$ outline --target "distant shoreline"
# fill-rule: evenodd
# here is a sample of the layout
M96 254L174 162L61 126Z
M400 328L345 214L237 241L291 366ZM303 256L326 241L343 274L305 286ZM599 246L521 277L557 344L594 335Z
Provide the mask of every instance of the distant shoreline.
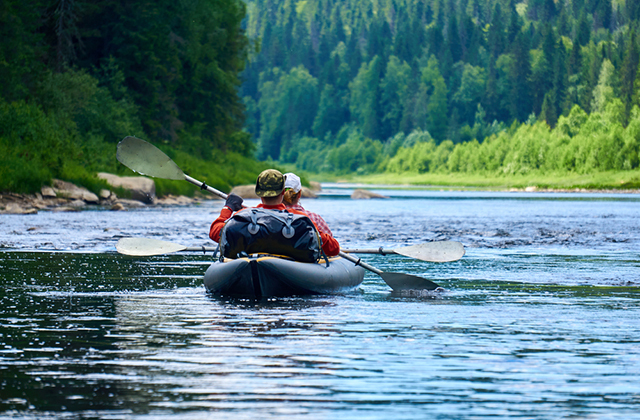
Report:
M590 174L557 173L541 174L513 175L506 177L483 174L454 173L450 174L430 173L421 174L415 173L390 173L363 175L349 175L337 176L330 174L324 174L308 175L310 179L320 180L324 183L343 184L358 184L360 188L367 188L371 185L384 185L393 188L403 187L410 188L420 188L436 190L454 190L467 191L471 190L486 191L531 192L613 193L627 193L636 194L640 193L640 169L630 171L613 171Z
M628 189L620 189L608 188L598 189L576 188L542 188L534 187L516 188L482 187L478 186L424 185L400 184L373 184L358 182L343 181L339 182L322 182L323 188L346 188L369 189L395 189L445 191L458 191L462 192L469 191L517 192L538 193L604 193L627 194L640 194L640 188Z
M596 194L640 194L640 189L636 188L632 189L597 189L575 188L571 189L565 188L561 189L528 187L526 188L489 188L491 187L460 186L420 185L394 184L378 184L344 183L333 183L329 188L354 188L368 190L381 189L402 190L449 191L467 192L478 191L498 192L529 193L573 193ZM327 188L326 183L323 183L323 188Z

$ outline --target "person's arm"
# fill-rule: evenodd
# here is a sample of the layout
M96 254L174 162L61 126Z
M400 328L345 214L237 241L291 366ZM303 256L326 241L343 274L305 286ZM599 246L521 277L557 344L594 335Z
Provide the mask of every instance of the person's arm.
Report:
M318 225L315 220L322 217L314 213L289 208L287 211L296 214L304 215L308 217L314 225L320 236L322 241L322 249L327 256L335 256L339 254L340 250L340 246L337 240L329 233L320 230ZM326 226L326 223L323 224ZM328 231L328 225L327 228Z
M214 242L219 242L220 236L221 231L224 226L225 222L232 216L235 211L240 211L243 207L243 199L239 196L233 193L229 193L225 202L225 205L221 211L220 216L211 224L209 236Z
M325 254L330 257L338 255L340 251L340 246L337 240L332 236L323 232L319 232L322 240L322 248Z
M225 222L232 216L233 212L230 208L225 206L221 211L219 218L215 219L210 228L209 236L214 242L219 242L220 236L221 231L224 226Z
M321 216L316 213L311 212L307 211L309 218L312 220L319 232L325 233L333 237L332 232L325 221Z

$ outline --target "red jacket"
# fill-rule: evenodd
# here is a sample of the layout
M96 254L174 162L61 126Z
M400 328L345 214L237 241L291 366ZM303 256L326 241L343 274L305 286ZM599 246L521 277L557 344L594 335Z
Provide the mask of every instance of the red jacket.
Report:
M209 236L214 242L219 242L220 234L225 223L233 214L233 212L230 208L225 206L221 211L219 217L215 219L210 228ZM318 230L322 241L322 249L327 256L335 256L339 254L340 248L338 241L331 235ZM273 206L261 204L255 207L261 208L279 210L285 210L291 213L309 216L306 212L288 208L283 203Z

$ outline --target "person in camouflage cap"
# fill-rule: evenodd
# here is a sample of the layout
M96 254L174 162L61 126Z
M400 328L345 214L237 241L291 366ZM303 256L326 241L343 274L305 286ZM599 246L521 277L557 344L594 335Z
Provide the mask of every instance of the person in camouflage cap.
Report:
M267 169L259 174L256 182L255 193L260 197L275 197L281 194L285 186L285 178L280 171L273 169Z

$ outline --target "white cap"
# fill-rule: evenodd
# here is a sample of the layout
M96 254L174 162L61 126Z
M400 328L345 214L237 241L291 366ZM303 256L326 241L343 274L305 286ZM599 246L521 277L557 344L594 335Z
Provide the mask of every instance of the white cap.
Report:
M296 175L292 173L286 173L285 176L285 189L289 188L291 189L296 193L298 193L302 188L301 182L299 177Z

